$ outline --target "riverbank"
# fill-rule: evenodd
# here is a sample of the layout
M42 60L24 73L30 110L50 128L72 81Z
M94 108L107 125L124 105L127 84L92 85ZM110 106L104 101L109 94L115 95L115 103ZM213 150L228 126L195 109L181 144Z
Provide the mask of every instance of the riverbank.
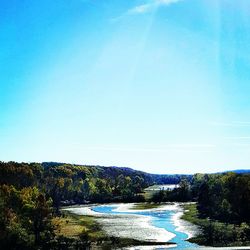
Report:
M201 230L199 234L194 236L189 237L189 241L200 245L216 247L234 247L233 249L236 249L235 247L240 247L244 246L243 249L250 249L250 242L246 240L248 236L244 235L246 228L250 228L246 223L242 223L241 225L227 224L216 221L209 220L208 218L202 219L198 217L198 212L195 203L189 204L183 204L184 213L181 217L181 219L185 220L193 224L198 226ZM229 248L227 249L231 249L233 248Z
M176 231L181 232L185 232L186 235L187 233L188 239L192 238L200 234L200 227L196 224L191 221L186 220L184 217L186 207L185 206L193 205L193 203L182 203L172 202L160 203L146 202L144 203L120 204L114 211L121 212L132 212L130 211L137 212L157 212L161 213L164 211L170 211L174 212L172 216L171 215L171 220L173 224L176 228Z
M64 209L67 211L79 215L89 216L93 216L98 223L99 223L106 234L111 237L126 238L130 238L135 240L153 242L169 242L175 235L162 228L159 228L152 225L150 216L148 216L137 214L133 214L133 212L139 212L142 210L132 210L135 204L131 203L127 204L125 203L116 204L100 205L98 207L102 212L95 211L96 206L83 206ZM157 208L162 210L167 209L175 209L172 207L163 207ZM147 211L152 211L152 209L147 209Z
M80 207L68 208L62 210L63 216L55 220L54 224L58 226L58 229L56 233L58 237L63 237L70 240L72 245L79 245L83 244L90 247L93 249L128 249L132 246L134 247L139 246L143 246L143 248L154 249L160 247L164 248L173 247L174 244L167 242L163 239L163 241L158 240L156 241L153 240L149 241L142 238L134 238L126 237L126 235L115 235L108 231L107 227L111 228L115 231L117 231L117 227L113 227L114 221L118 220L117 219L117 215L112 221L111 217L107 217L93 211L90 206L84 206ZM131 221L126 218L123 218L123 221L119 221L127 227L124 222L131 223ZM74 212L71 212L73 208ZM135 224L133 222L133 227Z
M181 249L187 248L190 249L196 248L197 246L186 241L190 232L187 231L191 229L187 225L189 223L179 218L183 213L183 209L179 203L150 204L146 203L137 204L133 203L120 203L118 204L90 205L66 208L64 210L71 213L82 216L92 216L101 227L107 236L111 238L126 239L130 239L141 242L147 242L147 245L157 244L158 250L162 244L167 245ZM140 249L144 249L145 244L140 245Z

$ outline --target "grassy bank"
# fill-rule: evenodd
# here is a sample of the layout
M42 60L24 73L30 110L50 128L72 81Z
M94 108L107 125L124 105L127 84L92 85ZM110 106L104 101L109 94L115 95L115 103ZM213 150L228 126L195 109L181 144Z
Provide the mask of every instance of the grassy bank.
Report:
M201 225L204 221L204 220L198 218L198 213L197 209L196 204L192 203L187 203L189 204L185 204L183 205L184 211L184 213L182 217L181 218L192 223L197 225Z
M90 240L100 240L105 239L106 235L105 234L101 228L92 216L83 216L72 214L68 212L63 212L63 216L61 217L56 217L53 221L54 225L56 225L56 233L58 236L62 236L70 238L79 238L81 235L81 238L84 234Z
M147 203L137 203L130 209L133 210L141 210L150 209L157 208L161 206L162 206L162 204L149 202Z
M250 244L248 237L248 233L250 232L250 226L244 222L240 225L228 224L213 220L209 220L208 218L202 219L204 218L199 218L196 204L185 204L183 206L185 211L182 217L185 220L197 225L201 228L201 234L188 240L191 242L201 245L219 247L247 246L249 246Z

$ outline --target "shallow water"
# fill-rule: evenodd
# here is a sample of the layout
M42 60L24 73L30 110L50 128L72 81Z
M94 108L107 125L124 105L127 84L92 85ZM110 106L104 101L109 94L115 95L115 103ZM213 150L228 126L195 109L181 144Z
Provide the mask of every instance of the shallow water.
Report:
M139 215L143 215L150 216L152 219L152 225L159 228L163 228L172 233L176 235L176 236L169 241L177 244L177 246L173 248L167 248L170 249L189 249L198 248L199 246L195 244L191 243L185 240L189 237L186 233L177 231L175 225L173 224L172 217L176 212L176 211L167 210L157 211L151 210L153 211L132 211L134 210L124 212L116 211L114 210L119 206L110 206L106 205L108 206L98 206L92 207L92 210L99 213L116 214L126 214ZM159 249L165 249L163 248L156 248Z

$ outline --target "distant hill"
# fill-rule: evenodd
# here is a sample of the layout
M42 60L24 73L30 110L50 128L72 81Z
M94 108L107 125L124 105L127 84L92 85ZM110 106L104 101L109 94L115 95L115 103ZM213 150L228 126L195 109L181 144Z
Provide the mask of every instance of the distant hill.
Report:
M235 173L250 173L250 169L246 169L248 170L234 170Z
M239 174L249 174L250 173L250 169L238 169L234 170L229 170L221 172L217 172L218 174L222 173L226 173L231 172Z
M117 176L121 174L123 174L127 176L135 176L137 175L143 177L147 183L151 185L156 184L178 184L182 178L186 178L190 181L191 180L193 175L181 174L153 174L138 170L135 170L131 168L125 167L110 166L88 165L71 164L56 162L44 162L41 164L46 170L46 168L53 167L57 167L65 165L78 166L83 166L87 168L97 168L102 171L102 176L103 178L107 178L111 176Z
M177 184L181 181L180 180L184 178L190 181L194 175L190 174L153 174L138 170L133 169L128 167L106 166L92 165L87 165L71 164L56 162L44 162L41 164L44 168L53 167L66 165L79 166L83 166L89 168L98 168L102 170L104 179L106 177L112 176L114 173L119 174L124 174L129 176L136 175L142 176L148 183L153 184ZM238 169L234 170L229 170L218 172L213 173L216 174L221 174L225 173L232 172L239 174L246 174L250 173L250 169Z

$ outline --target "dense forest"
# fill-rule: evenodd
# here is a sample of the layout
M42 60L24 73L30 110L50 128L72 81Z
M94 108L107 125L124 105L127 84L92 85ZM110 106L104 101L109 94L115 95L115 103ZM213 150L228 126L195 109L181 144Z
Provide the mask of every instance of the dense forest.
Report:
M51 162L43 163L32 163L0 162L0 246L10 249L30 249L39 247L51 249L56 244L54 232L54 227L52 223L52 217L60 215L60 206L65 205L84 204L92 202L139 202L145 200L142 193L144 188L153 184L178 183L183 176L191 181L191 176L187 175L153 175L127 168L92 166L85 166Z
M25 163L7 162L9 163L0 162L0 185L11 185L19 190L26 187L36 187L52 199L54 207L58 207L64 204L81 204L89 202L100 202L123 201L131 202L135 201L139 201L144 198L140 195L144 188L154 184L178 184L182 178L186 178L191 181L192 175L156 175L134 170L129 168L90 166L74 165L70 164L47 162L41 164L39 163Z
M235 245L244 245L250 243L250 176L248 172L234 173L203 174L187 175L155 175L127 168L76 165L60 163L32 163L0 162L0 245L5 249L62 249L60 243L63 241L55 236L55 226L51 220L56 216L61 216L60 207L64 205L111 202L145 202L145 197L142 191L147 187L154 184L179 184L177 188L170 190L161 190L153 195L149 201L158 203L179 201L180 202L192 201L196 204L190 209L195 214L190 221L202 227L202 234L193 239L197 243L216 246Z

